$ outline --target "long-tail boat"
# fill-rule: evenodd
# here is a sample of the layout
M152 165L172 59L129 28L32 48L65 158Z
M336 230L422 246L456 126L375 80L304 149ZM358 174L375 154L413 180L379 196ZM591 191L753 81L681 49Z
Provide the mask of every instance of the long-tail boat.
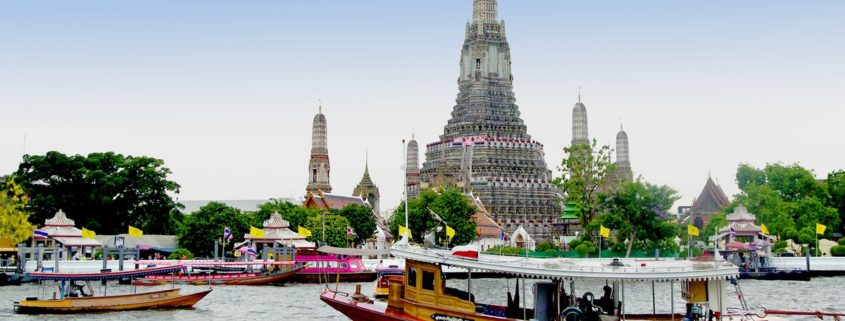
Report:
M265 285L275 283L279 283L289 279L294 276L305 267L303 264L292 269L284 271L268 273L254 272L256 273L228 273L210 274L188 275L184 274L176 276L158 275L149 275L143 278L135 279L132 284L138 286L151 286L169 284L213 285Z
M32 314L45 313L77 313L150 309L190 308L209 293L212 289L189 294L180 294L180 289L174 289L144 293L94 296L90 281L130 278L155 274L168 273L174 273L183 269L183 266L169 266L117 272L80 274L42 273L31 273L30 278L40 281L49 280L56 281L60 287L58 293L54 293L52 299L28 298L24 301L14 303L15 312ZM76 285L78 281L85 282L85 285ZM89 289L89 293L85 293L85 286Z
M354 321L365 320L411 321L430 320L473 320L608 321L631 320L676 320L703 321L708 320L781 321L786 319L774 316L774 310L753 311L747 307L736 279L739 274L738 267L722 260L699 262L686 260L636 259L546 259L518 258L450 252L445 250L423 248L407 244L406 238L391 247L391 254L406 260L403 278L389 280L388 302L375 301L360 293L360 286L351 294L327 287L321 294L321 300ZM507 289L507 305L497 305L478 302L472 292L472 275L474 271L495 272L517 279L515 294ZM626 296L649 296L646 290L629 294L632 283L670 283L670 302L657 302L654 298L649 307L652 313L631 313L626 301ZM448 287L442 270L445 265L468 270L467 291ZM576 293L574 283L583 281L587 284L607 284L595 292L604 294L598 299L590 292ZM742 307L738 309L728 309L724 302L731 283L736 288ZM532 306L526 306L526 279L540 279L535 285L529 288L535 299ZM687 302L685 311L675 311L676 283L680 285L681 299Z

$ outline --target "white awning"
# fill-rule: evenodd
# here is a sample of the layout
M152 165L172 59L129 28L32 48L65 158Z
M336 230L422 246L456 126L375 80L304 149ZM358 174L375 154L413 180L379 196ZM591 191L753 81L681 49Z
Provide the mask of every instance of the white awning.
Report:
M66 247L102 247L102 243L94 239L78 237L56 237L52 238Z
M561 279L592 279L665 282L728 279L739 276L738 267L727 262L713 261L703 262L669 259L658 260L650 259L619 259L621 266L610 266L610 259L531 258L488 255L481 254L478 259L470 259L458 256L453 256L451 252L399 244L394 244L390 252L394 256L418 261L483 271L507 274L530 278Z

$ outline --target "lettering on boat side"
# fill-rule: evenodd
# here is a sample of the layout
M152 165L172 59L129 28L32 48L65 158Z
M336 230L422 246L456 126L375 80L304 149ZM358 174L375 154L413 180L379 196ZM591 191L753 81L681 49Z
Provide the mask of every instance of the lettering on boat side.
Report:
M475 321L472 319L464 318L455 316L451 316L437 313L438 314L433 314L432 313L431 318L436 321Z

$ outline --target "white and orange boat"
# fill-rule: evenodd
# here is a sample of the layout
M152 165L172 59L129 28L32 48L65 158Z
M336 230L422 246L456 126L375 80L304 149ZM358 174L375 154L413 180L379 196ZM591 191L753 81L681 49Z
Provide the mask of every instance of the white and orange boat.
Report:
M727 290L739 275L738 267L727 262L717 260L706 262L684 260L600 259L546 259L518 258L470 253L463 247L458 253L409 245L405 239L391 247L391 255L405 259L404 277L389 280L388 302L375 301L357 291L353 295L327 288L321 294L321 300L354 321L373 320L401 321L442 320L476 321L529 320L554 321L683 320L715 320L778 321L786 319L772 315L784 311L764 310L751 312L741 297L741 289L734 283L743 305L741 309L728 309L725 304ZM522 280L522 302L508 293L508 305L497 305L477 302L471 290L472 271L494 272ZM669 306L671 310L659 312L654 307L651 313L630 313L625 301L627 289L632 283L677 283L681 286L671 286L670 302L654 302L653 307ZM443 269L447 266L468 270L467 291L447 287ZM598 291L605 292L601 298L595 298L592 293L574 293L574 282L586 282L608 284ZM533 306L525 306L525 279L541 279L529 290L534 295ZM686 311L674 311L675 288L679 288L680 299L686 302ZM637 292L635 296L652 296L648 293Z

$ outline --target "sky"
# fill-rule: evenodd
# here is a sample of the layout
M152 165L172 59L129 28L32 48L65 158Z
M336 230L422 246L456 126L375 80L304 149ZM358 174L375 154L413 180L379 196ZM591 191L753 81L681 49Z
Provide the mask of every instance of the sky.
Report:
M181 187L179 200L267 199L273 197L302 198L306 187L312 120L321 101L327 121L333 192L349 195L360 180L368 153L370 175L381 191L383 208L396 207L402 197L402 141L414 134L421 146L437 141L455 103L464 25L471 18L472 0L396 1L0 1L0 170L0 176L15 171L23 153L42 154L54 150L73 155L107 151L162 158ZM545 145L546 161L555 175L571 136L571 112L580 88L588 113L590 137L612 146L621 124L629 135L632 170L648 182L673 186L683 197L675 206L691 204L711 174L730 197L738 192L734 176L738 164L798 163L824 178L829 171L845 168L845 18L845 1L619 1L499 0L499 17L506 21L517 103L530 135Z

